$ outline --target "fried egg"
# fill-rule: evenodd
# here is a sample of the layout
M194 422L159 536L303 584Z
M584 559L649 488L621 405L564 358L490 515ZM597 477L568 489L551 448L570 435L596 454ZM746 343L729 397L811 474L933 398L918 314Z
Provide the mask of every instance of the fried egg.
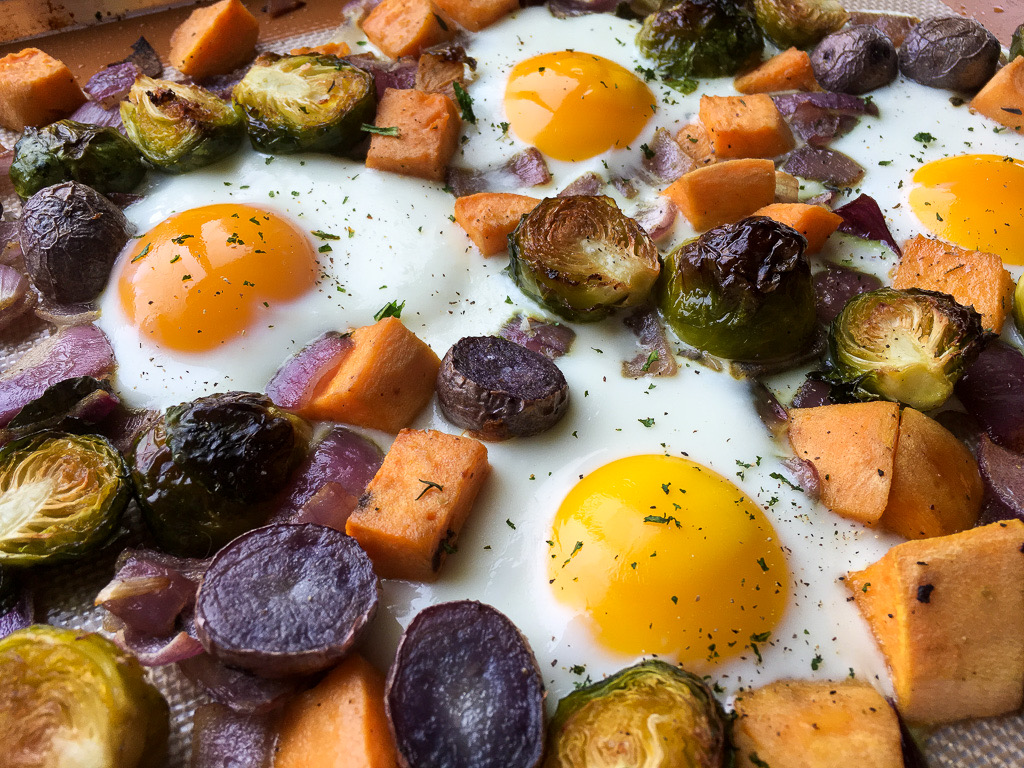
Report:
M386 669L403 628L425 606L453 599L478 599L505 611L532 643L554 703L581 682L598 679L645 656L657 655L713 677L728 693L783 677L860 678L888 687L883 659L841 580L846 572L877 561L899 538L842 519L810 500L785 478L788 447L772 440L754 413L748 384L684 360L676 377L627 379L620 365L636 353L635 340L617 318L578 326L572 353L558 360L573 393L569 413L554 429L537 437L487 445L493 471L436 584L385 581L380 612L364 652ZM119 363L116 385L130 404L161 408L220 389L262 390L283 360L322 332L368 325L387 302L405 301L402 321L441 355L462 336L492 334L515 312L551 317L524 297L504 271L504 258L484 259L451 219L453 199L440 185L375 171L347 159L315 155L268 157L246 149L215 166L178 177L149 177L144 199L126 211L141 234L123 255L102 301L101 326L112 340ZM649 67L632 44L639 24L604 14L554 20L545 8L525 8L469 39L466 50L479 64L469 90L478 122L465 125L455 165L472 169L495 165L531 145L545 153L553 178L549 186L517 190L538 197L551 195L585 173L630 177L640 165L641 148L660 126L675 131L696 117L700 93L736 94L729 79L703 81L697 94L684 95L643 77ZM1017 138L948 103L948 93L901 81L872 95L883 117L869 118L833 145L868 168L861 190L877 197L899 240L921 231L925 204L910 193L947 154L1014 155ZM885 275L894 262L882 245L835 234L822 257ZM965 184L951 193L965 203L986 183L967 160L949 172ZM663 252L696 234L682 217L660 246ZM413 426L455 432L433 405ZM628 214L654 199L655 189L628 201L609 188L608 192ZM792 375L771 382L784 393L800 378ZM1003 233L996 240L1015 248L1020 238ZM390 435L370 434L386 449Z

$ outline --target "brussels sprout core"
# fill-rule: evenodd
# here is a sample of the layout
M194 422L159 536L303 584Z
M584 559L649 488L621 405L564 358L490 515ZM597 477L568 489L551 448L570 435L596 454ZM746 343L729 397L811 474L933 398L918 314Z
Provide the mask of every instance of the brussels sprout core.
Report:
M917 289L902 290L884 288L858 295L850 300L831 325L829 333L829 359L833 377L840 383L855 384L869 393L922 410L935 409L947 400L964 369L977 357L987 337L983 330L980 315L972 308L962 306L947 294Z
M827 35L840 29L849 19L849 15L838 0L754 0L757 21L764 33L779 47L784 49L790 47L807 48L816 44Z
M679 668L657 660L650 660L623 670L603 681L576 691L561 700L549 728L549 746L544 768L619 768L623 766L642 766L646 768L721 768L726 756L726 722L724 713L709 689L699 678Z

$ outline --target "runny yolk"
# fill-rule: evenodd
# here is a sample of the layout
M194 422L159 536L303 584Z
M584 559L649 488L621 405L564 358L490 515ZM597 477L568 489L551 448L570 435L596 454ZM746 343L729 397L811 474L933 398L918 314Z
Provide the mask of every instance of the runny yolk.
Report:
M317 257L309 238L282 214L243 204L219 204L188 210L167 218L134 243L123 257L118 281L119 301L130 323L154 344L181 351L202 352L238 338L261 323L261 315L277 303L295 300L313 287L317 274Z
M945 240L970 250L979 250L997 254L1010 264L1024 264L1024 162L1010 157L977 154L945 158L925 164L912 177L916 186L910 192L910 204L917 217L928 230Z
M629 655L658 654L683 662L715 662L732 657L767 639L786 608L789 578L786 560L773 529L761 510L727 479L688 459L659 455L640 455L617 460L584 477L569 493L555 515L547 575L557 598L584 617L603 646Z
M649 88L632 73L616 63L597 55L576 51L563 51L539 55L518 63L511 72L506 88L504 104L510 127L518 137L554 159L568 161L584 160L614 148L623 148L635 139L653 114L655 99Z

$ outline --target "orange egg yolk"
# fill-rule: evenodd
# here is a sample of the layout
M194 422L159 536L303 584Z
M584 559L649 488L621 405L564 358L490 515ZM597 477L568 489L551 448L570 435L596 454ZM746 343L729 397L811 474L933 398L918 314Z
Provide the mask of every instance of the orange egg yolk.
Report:
M980 250L1000 255L1007 263L1024 264L1024 161L997 155L964 155L941 159L923 165L914 175L913 180L916 185L910 192L910 205L924 226L939 237L969 250Z
M307 235L283 215L248 205L220 204L188 210L166 219L132 244L123 260L118 281L119 301L130 323L155 344L176 350L197 352L209 350L241 336L261 322L261 315L276 303L294 300L313 288L317 274L316 253Z
M765 641L785 610L789 579L787 564L772 527L759 508L727 479L685 458L643 454L614 461L583 478L566 497L555 516L548 577L558 599L587 619L594 633L606 648L633 655L658 654L684 662L715 662L738 655L752 644Z
M506 88L504 104L510 127L518 137L554 159L568 161L584 160L614 148L623 148L636 138L654 112L655 99L649 88L632 73L616 63L597 55L575 51L561 51L537 56L519 63L512 70Z

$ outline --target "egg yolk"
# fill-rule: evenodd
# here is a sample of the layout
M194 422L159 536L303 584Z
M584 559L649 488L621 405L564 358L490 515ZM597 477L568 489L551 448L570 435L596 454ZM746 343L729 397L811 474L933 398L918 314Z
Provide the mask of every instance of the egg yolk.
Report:
M281 214L243 204L219 204L188 210L166 219L133 243L123 258L118 284L120 303L130 323L157 345L177 350L198 352L211 349L239 337L260 322L260 315L276 303L294 300L313 288L317 273L317 256L307 235Z
M568 161L584 160L614 148L623 148L636 138L654 112L655 99L649 88L632 73L616 63L597 55L575 51L561 51L537 56L518 63L509 76L504 99L505 109L511 128L518 137L554 159Z
M913 176L914 187L910 194L910 206L926 228L941 238L970 250L979 250L997 254L1011 264L1024 264L1024 161L997 155L964 155L941 159L923 165Z
M752 643L764 642L784 612L789 578L785 557L763 512L728 480L689 459L645 454L613 461L583 478L566 497L555 516L548 577L558 599L588 619L594 633L607 648L627 654L659 654L684 662L716 662L739 654Z

